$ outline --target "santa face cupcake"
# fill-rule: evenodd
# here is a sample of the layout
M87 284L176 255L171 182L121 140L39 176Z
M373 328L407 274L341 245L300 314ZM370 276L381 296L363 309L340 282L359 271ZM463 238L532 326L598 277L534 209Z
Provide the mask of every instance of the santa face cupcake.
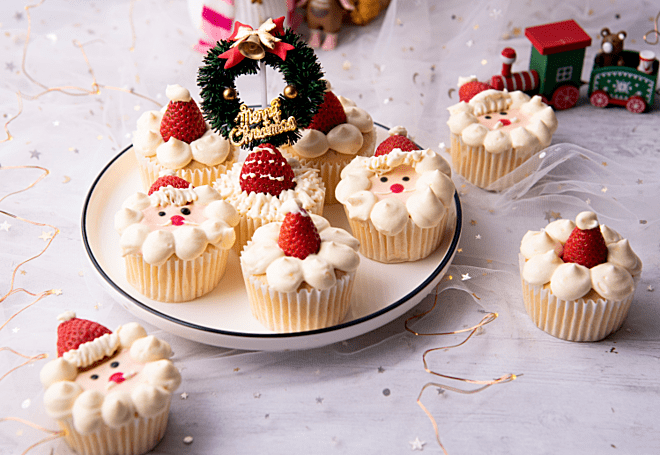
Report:
M376 140L376 132L372 118L366 111L356 106L352 100L342 97L336 97L332 91L326 91L324 101L315 117L307 128L301 131L302 136L293 146L283 147L282 152L285 156L295 158L300 161L303 166L319 170L326 189L325 203L329 204L336 203L335 188L340 179L340 171L356 156L371 156L374 151Z
M442 241L455 188L449 176L449 165L442 157L430 150L418 150L416 145L403 136L390 136L378 149L373 157L356 157L342 172L342 179L336 188L336 197L344 206L353 235L361 242L360 252L366 257L385 263L415 261L426 257L436 249Z
M240 260L252 313L262 324L271 330L283 333L313 330L336 325L343 320L349 309L353 285L359 262L359 242L344 230L330 226L329 222L320 216L309 214L291 199L283 208L286 213L284 221L267 224L258 229L241 254Z
M260 226L275 221L282 221L285 215L281 210L286 201L297 200L305 210L322 216L324 203L325 189L317 170L302 166L297 160L284 158L278 149L269 144L262 144L247 156L245 162L235 164L233 168L215 182L214 187L223 199L234 207L240 216L240 220L236 230L237 238L235 248L239 253Z
M145 330L137 323L129 323L119 327L114 333L95 322L76 318L74 313L69 312L59 317L62 322L58 328L58 358L46 364L39 375L45 388L44 403L48 415L55 419L65 434L65 440L73 450L82 455L139 455L150 451L162 438L166 430L172 393L177 389L181 381L179 372L168 359L173 355L168 343L147 335Z
M511 92L489 89L476 94L467 102L462 102L448 108L451 114L447 123L451 134L451 156L453 168L467 180L478 187L487 189L492 183L510 173L536 153L550 145L553 134L557 127L557 122L553 109L542 102L540 96L530 97L519 91Z
M191 300L206 294L215 288L224 274L229 250L235 241L234 227L240 220L235 209L221 198L218 192L209 186L193 187L185 180L172 176L160 177L150 189L149 194L139 193L127 199L115 217L115 227L121 236L120 243L125 261L128 282L146 297L163 302L182 302Z
M538 327L556 337L570 341L599 341L620 328L626 318L642 268L641 260L632 250L627 240L605 225L599 225L594 212L583 212L578 215L575 223L569 220L558 220L551 223L543 231L530 231L523 237L520 252L520 266L525 306L528 313Z
M195 186L210 185L235 162L238 156L238 149L227 140L210 129L197 105L190 95L189 91L179 85L167 86L166 94L170 101L163 111L147 111L138 119L137 130L134 134L133 145L136 154L145 191L160 175L176 175L190 182Z

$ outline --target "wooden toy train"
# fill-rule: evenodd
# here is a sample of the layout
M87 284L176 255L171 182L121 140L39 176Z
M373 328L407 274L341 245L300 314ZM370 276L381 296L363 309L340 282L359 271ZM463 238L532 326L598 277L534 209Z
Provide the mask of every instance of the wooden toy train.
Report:
M559 22L527 28L525 34L532 44L532 52L528 71L511 72L511 67L516 57L515 51L507 47L502 53L503 68L500 75L493 75L489 85L498 90L519 90L532 95L541 95L544 102L559 110L567 109L573 107L579 99L579 89L582 84L581 77L586 48L591 44L591 37L573 20ZM601 32L603 42L601 50L596 57L589 81L588 94L591 104L598 107L605 107L610 104L624 106L632 113L641 113L653 105L658 71L658 61L651 51L636 52L622 49L626 33L611 34L606 27Z

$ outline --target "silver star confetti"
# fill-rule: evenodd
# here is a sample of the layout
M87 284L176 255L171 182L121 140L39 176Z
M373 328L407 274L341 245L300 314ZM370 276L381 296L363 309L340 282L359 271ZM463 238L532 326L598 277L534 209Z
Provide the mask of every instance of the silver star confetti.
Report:
M471 279L471 275L470 277L469 273L465 273L467 274L462 274L461 276L461 280L464 281L469 280Z
M316 403L318 404L322 404L324 400L322 397L317 397L316 399Z
M189 394L186 392L182 392L184 393L181 393L180 397L182 400L186 400L188 398Z
M42 233L38 238L45 240L43 241L47 241L51 240L54 234L53 232L48 232L42 231Z
M420 450L418 451L423 451L423 446L427 443L420 441L418 437L415 437L417 438L413 441L408 442L411 444L411 450L415 451Z
M10 224L5 221L1 224L0 225L0 230L3 230L8 232L11 226Z
M41 153L36 150L33 150L29 152L30 154L30 158L36 158L38 160Z

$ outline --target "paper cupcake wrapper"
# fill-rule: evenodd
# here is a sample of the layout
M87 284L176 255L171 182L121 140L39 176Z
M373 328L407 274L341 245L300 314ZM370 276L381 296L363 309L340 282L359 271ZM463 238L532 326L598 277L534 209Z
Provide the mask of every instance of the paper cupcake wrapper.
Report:
M438 248L443 239L448 216L446 211L442 220L436 227L422 228L418 226L409 219L404 229L396 235L385 235L379 232L370 220L364 221L349 218L347 211L346 213L353 236L360 241L360 253L366 257L384 263L395 263L416 261L425 258Z
M226 173L227 170L231 168L236 161L238 154L233 149L224 162L214 166L205 166L195 169L189 169L185 168L174 170L175 174L189 182L194 186L212 185L218 179L220 175ZM145 157L136 152L139 166L140 174L144 190L148 191L153 182L160 177L160 173L168 169L161 165L156 163L156 161Z
M126 273L128 282L142 294L151 299L163 302L173 303L189 301L202 296L210 292L217 286L225 272L229 251L209 245L204 253L197 258L187 261L182 260L174 255L163 264L159 266L151 265L144 261L141 255L125 255Z
M254 317L263 325L274 332L287 333L313 330L333 326L342 322L349 310L353 286L355 278L355 272L347 273L338 278L335 286L325 290L312 289L286 293L276 291L254 276L243 272L244 280L247 288L251 311Z
M522 156L520 156L513 148L497 154L486 152L484 145L476 147L466 145L463 141L461 137L452 133L451 136L451 153L452 167L469 182L481 188L486 189L495 182L513 171L524 163L529 158L544 148L541 144ZM499 191L506 188L498 188ZM516 183L512 181L509 185Z
M170 403L169 397L168 402L164 410L154 416L146 417L140 416L117 428L111 428L104 424L96 431L89 434L82 435L75 430L72 417L56 421L61 429L65 431L65 439L69 446L79 455L142 455L153 449L164 436L168 422Z
M537 285L532 285L521 278L525 308L528 314L537 327L555 337L569 341L584 342L601 340L618 330L626 319L634 294L634 290L630 296L622 300L606 300L600 299L596 301L582 298L570 301L560 299L553 295L549 290ZM520 254L520 268L521 274L525 262L524 257Z
M245 215L241 215L238 225L235 227L236 239L233 248L239 254L258 228L273 221L261 218L252 218ZM323 216L324 200L319 198L315 205L310 207L302 207L309 212L321 216Z

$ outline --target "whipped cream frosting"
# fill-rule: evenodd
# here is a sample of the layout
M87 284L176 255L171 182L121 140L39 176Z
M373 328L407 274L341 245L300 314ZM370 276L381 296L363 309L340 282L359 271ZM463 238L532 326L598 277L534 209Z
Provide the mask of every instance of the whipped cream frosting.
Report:
M528 231L523 237L520 248L520 253L526 259L521 276L528 283L541 286L549 283L551 292L558 298L569 301L582 298L593 289L604 299L621 300L629 296L634 292L635 282L642 270L642 261L632 250L627 240L622 238L617 232L604 225L599 225L608 249L607 261L590 269L576 263L564 263L560 257L563 247L572 231L576 226L581 229L592 229L599 226L595 213L589 211L578 214L575 223L569 220L558 220L548 224L543 231Z
M447 123L452 134L460 137L467 146L478 147L483 146L487 152L497 154L513 148L519 156L524 156L535 150L549 146L557 125L557 120L552 108L543 103L540 96L531 97L519 91L512 92L489 89L477 94L468 102L461 102L448 108L450 117Z
M140 254L147 263L157 266L162 265L174 254L181 260L191 260L203 254L209 244L222 249L229 249L235 241L235 232L233 227L238 224L239 216L235 209L227 202L222 199L219 193L208 185L193 188L177 189L170 186L164 187L148 196L140 191L127 199L115 216L115 227L121 236L120 243L123 255Z
M304 167L295 159L289 157L287 161L293 170L295 186L291 189L282 191L277 197L266 193L246 192L241 189L240 178L243 162L236 163L212 185L218 192L221 198L233 206L240 215L255 219L260 218L267 222L274 221L282 221L285 215L282 211L282 205L291 200L297 200L305 210L310 211L314 209L325 199L325 188L318 170Z
M321 240L321 245L318 253L309 255L303 260L293 257L286 256L278 244L279 233L282 222L277 222L266 224L255 231L254 235L241 254L241 263L244 272L253 275L261 275L265 274L268 285L276 291L286 293L296 291L303 282L316 289L322 290L332 287L336 282L336 270L348 273L355 271L359 264L359 242L343 229L331 227L327 220L317 215L309 214L318 230ZM284 212L297 211L290 202L284 208Z
M374 131L374 121L368 112L356 106L353 101L341 96L337 96L346 114L347 122L336 126L326 134L314 129L307 129L301 130L301 138L290 147L299 157L309 159L323 156L331 149L343 155L356 155L364 144L364 135Z
M134 133L133 140L133 147L137 153L145 157L155 157L160 165L168 169L177 170L183 168L194 161L209 166L213 166L223 163L228 157L232 147L229 141L211 129L208 123L205 133L199 138L189 144L172 137L165 143L160 133L160 126L163 115L167 108L166 106L159 111L148 111L142 114L137 122L137 129ZM167 97L173 102L180 101L188 101L192 99L188 90L179 85L168 85L166 92Z
M405 227L409 219L421 228L428 228L440 224L454 196L455 188L449 176L449 165L439 154L431 150L421 150L405 152L395 148L388 154L370 157L355 157L341 172L342 180L338 183L335 193L337 200L344 204L350 218L362 221L370 220L378 231L386 235L395 235Z
M181 377L179 372L169 359L173 353L167 343L146 335L146 331L139 324L130 323L120 327L113 333L118 341L114 351L109 354L109 358L91 368L79 368L75 362L76 356L63 356L49 362L41 369L40 378L45 388L44 402L47 413L53 418L60 420L72 419L74 428L81 434L88 434L106 427L118 428L138 416L152 416L165 409L173 392L180 385ZM81 346L97 343L98 338Z

